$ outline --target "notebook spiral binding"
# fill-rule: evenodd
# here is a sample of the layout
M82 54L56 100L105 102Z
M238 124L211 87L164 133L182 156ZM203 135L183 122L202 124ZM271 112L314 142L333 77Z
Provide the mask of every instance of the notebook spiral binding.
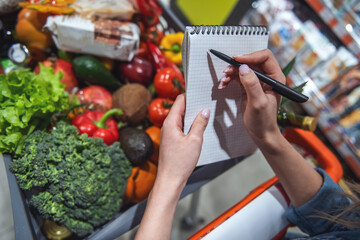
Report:
M263 26L247 25L229 26L209 25L195 25L197 26L192 26L191 25L192 29L189 34L216 35L268 35L269 33L267 27Z

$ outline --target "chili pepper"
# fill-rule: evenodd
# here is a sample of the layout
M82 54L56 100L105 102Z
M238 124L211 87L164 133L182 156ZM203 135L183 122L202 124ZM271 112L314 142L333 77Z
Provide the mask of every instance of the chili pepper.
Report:
M168 34L162 38L160 45L160 49L163 51L165 58L171 61L177 65L180 65L182 62L182 57L181 52L182 42L184 37L184 33L182 32L178 32L176 33L172 33Z
M122 115L122 110L118 109L111 109L105 113L92 111L87 111L83 114L76 116L72 121L72 125L76 126L81 134L87 133L86 134L91 137L97 137L102 138L105 144L110 145L118 140L119 136L118 131L118 126L117 122L109 117L115 114Z
M152 61L155 66L156 72L157 72L164 68L168 67L172 68L182 77L177 80L181 81L183 83L185 83L183 76L183 74L180 70L178 66L172 62L166 59L158 46L157 46L152 42L148 39L146 41L151 57Z
M148 39L146 41L151 57L152 61L155 66L156 71L158 71L162 69L163 68L168 67L167 59L164 56L159 48L153 43Z

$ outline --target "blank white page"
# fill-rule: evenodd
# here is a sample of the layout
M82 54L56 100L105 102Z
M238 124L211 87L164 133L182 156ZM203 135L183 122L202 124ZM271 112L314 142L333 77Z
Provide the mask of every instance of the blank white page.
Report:
M230 56L250 53L267 48L268 38L268 33L265 27L247 26L192 26L186 28L183 46L183 59L184 73L186 81L186 109L184 123L184 131L186 135L189 132L192 122L200 111L205 108L210 108L210 117L208 125L205 131L203 144L198 166L224 160L251 154L256 150L256 146L248 134L246 129L243 124L240 95L240 84L234 80L224 89L218 89L218 80L224 75L223 71L229 64L210 53L208 49L213 49L224 53Z

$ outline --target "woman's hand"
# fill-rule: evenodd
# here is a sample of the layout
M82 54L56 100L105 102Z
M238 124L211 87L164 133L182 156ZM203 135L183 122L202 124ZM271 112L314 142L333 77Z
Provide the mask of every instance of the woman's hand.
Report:
M192 125L190 132L186 136L183 132L183 121L185 109L185 98L182 93L177 98L172 107L169 114L164 122L161 133L159 161L157 175L154 186L150 194L147 202L147 206L138 231L136 235L135 239L158 240L165 240L170 239L171 228L176 207L178 201L181 193L189 177L196 166L201 150L203 139L203 134L207 125L210 113L208 108L199 113Z
M257 77L248 65L262 73L284 84L285 78L279 65L270 50L263 50L251 54L233 57L238 61L245 64L238 69L231 66L224 71L225 75L220 81L219 88L226 87L229 81L235 79L239 80L242 86L242 92L241 92L244 123L249 133L263 154L283 186L293 205L297 207L302 205L311 199L318 191L322 184L322 178L313 168L291 145L281 134L277 124L277 114L281 99L281 96L272 91L271 87L259 81Z
M244 123L249 133L252 137L254 141L258 143L264 140L271 140L271 136L279 132L277 124L277 113L281 100L281 96L271 90L271 86L267 85L259 80L250 67L284 84L286 80L278 63L270 50L266 49L251 54L236 56L234 59L244 64L238 69L230 65L225 71L225 75L220 80L219 87L220 89L226 87L231 80L236 80L240 81L241 87L242 109L243 113Z
M159 160L157 179L167 179L162 181L175 182L178 184L185 184L188 178L196 166L201 150L203 139L203 134L208 122L210 113L209 109L205 109L198 114L192 125L190 132L186 136L183 132L183 122L185 110L185 98L184 94L180 94L177 98L173 105L169 114L164 122L161 133Z

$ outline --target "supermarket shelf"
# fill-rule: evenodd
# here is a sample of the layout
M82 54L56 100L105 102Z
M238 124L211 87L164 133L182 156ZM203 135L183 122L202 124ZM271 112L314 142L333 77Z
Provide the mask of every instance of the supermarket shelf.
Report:
M356 56L360 59L360 37L355 33L347 31L343 20L336 16L334 12L320 0L305 0L314 10L322 19L333 31L347 48Z
M301 105L307 114L317 117L318 126L319 128L335 149L340 155L356 176L356 177L360 179L360 158L358 154L359 150L353 144L349 139L349 138L344 132L341 126L337 123L332 122L326 114L324 114L324 109L331 112L332 107L328 104L328 100L324 94L319 90L311 79L307 75L299 74L296 70L290 74L290 81L292 85L298 85L307 80L307 84L304 90L304 93L309 96L311 96L309 101L302 104Z

